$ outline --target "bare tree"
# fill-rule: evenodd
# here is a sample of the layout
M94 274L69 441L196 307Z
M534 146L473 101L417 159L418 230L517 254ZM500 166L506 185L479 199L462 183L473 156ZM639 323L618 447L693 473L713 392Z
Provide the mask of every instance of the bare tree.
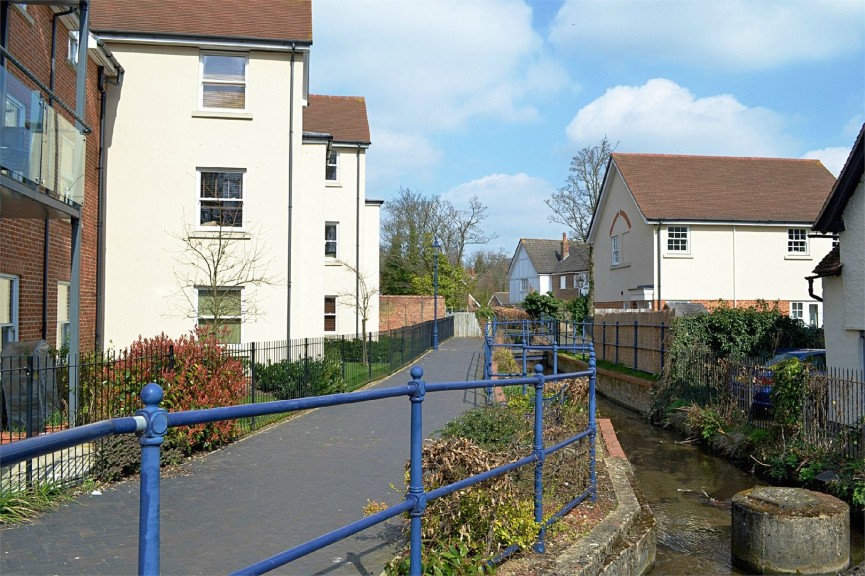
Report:
M485 244L498 236L494 233L487 233L482 229L481 224L487 217L487 207L481 203L477 196L473 196L469 201L469 207L465 210L456 209L450 202L441 202L438 227L445 252L454 264L461 264L465 255L466 246Z
M598 145L582 148L571 160L568 176L565 185L544 202L554 213L547 218L550 222L562 224L570 229L572 238L582 241L587 240L592 217L597 206L605 172L610 156L618 144L612 146L605 135Z
M367 327L375 297L379 292L378 288L373 284L368 276L360 271L358 267L340 260L336 261L344 267L356 277L358 290L357 292L344 292L338 294L338 299L350 306L355 307L356 312L361 320L361 332L363 361L365 365L367 361L367 341L365 336L367 332Z
M232 215L226 210L206 229L196 229L184 220L182 234L173 236L181 243L174 270L176 280L180 289L178 312L184 316L205 324L218 334L239 326L241 314L246 318L255 317L261 314L254 292L248 288L279 284L280 280L269 272L270 260L266 250L259 242L258 229L247 227L247 232L240 232L226 219Z

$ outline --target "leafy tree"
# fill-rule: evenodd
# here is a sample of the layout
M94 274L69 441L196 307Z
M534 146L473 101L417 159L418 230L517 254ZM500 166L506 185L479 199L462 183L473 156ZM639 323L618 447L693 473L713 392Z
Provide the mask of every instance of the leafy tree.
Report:
M562 224L570 229L571 237L583 241L587 240L591 220L597 205L608 161L617 144L612 146L605 135L597 145L584 147L571 159L568 176L565 185L544 202L554 213L547 218L550 222Z
M564 309L570 320L577 322L583 321L589 314L589 295L582 295L564 303Z
M470 283L465 271L461 266L453 266L446 258L440 257L438 268L438 295L444 297L448 308L464 308L470 291ZM425 294L432 295L434 291L434 282L433 272L423 274L412 277L412 294ZM431 254L428 259L432 260Z
M384 294L417 294L413 279L432 274L432 259L427 256L436 237L442 245L441 260L446 260L454 267L461 266L468 246L486 243L495 236L485 232L481 224L487 218L487 208L475 197L471 198L467 209L461 210L436 196L427 196L407 188L401 188L396 197L385 205L385 213L381 227L381 264L382 276L381 289Z
M532 318L537 319L542 317L553 318L560 318L563 302L555 297L550 291L543 295L536 292L531 292L523 299L523 308Z

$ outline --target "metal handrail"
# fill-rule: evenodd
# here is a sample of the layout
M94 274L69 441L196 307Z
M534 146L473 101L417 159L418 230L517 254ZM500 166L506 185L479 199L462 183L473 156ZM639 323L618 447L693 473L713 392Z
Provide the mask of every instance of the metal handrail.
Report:
M408 512L411 518L410 539L410 573L415 576L421 575L421 526L427 502L460 489L508 472L518 467L531 464L535 465L535 521L541 526L534 549L543 553L545 532L547 525L587 498L596 499L595 439L596 435L595 406L595 358L590 347L589 370L545 377L538 365L532 377L498 380L481 380L462 382L427 383L422 380L424 370L416 365L411 371L412 380L405 385L380 389L258 404L204 409L170 413L159 407L163 397L162 388L153 382L144 386L140 395L145 407L131 417L112 419L6 445L0 446L0 465L11 465L42 456L56 450L111 435L137 433L141 451L138 574L158 574L160 561L160 447L169 428L257 416L407 396L411 403L411 436L409 489L403 502L287 550L240 570L234 574L262 574L393 517ZM530 455L494 469L427 492L422 482L422 426L423 402L427 393L484 388L494 386L533 386L535 390L534 441ZM548 448L543 445L543 394L545 382L576 377L589 377L588 407L589 418L587 427L568 439ZM543 489L542 474L545 457L582 439L589 439L589 486L544 523L543 518Z

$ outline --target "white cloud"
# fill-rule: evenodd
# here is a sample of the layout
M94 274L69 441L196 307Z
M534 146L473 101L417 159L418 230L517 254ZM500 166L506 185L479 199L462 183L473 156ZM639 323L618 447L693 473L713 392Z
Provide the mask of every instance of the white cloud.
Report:
M481 116L513 122L532 121L538 118L538 109L532 100L550 95L568 84L566 70L545 55L543 40L533 29L531 9L521 0L478 0L470 2L451 0L348 2L333 0L315 0L313 6L315 36L312 52L312 84L317 91L330 92L336 87L350 86L354 94L364 96L377 125L396 130L409 125L414 130L450 130L462 128L469 119Z
M489 175L458 185L442 195L443 199L450 202L459 208L466 207L469 199L475 195L488 209L488 216L483 225L485 232L497 234L497 238L484 247L494 249L500 247L509 252L514 251L520 238L540 238L557 239L565 231L561 225L547 222L550 211L543 201L555 191L555 187L542 178L530 176L524 173L512 174L497 174Z
M392 194L396 191L393 187L400 184L399 179L406 174L411 174L414 179L422 180L428 179L442 158L442 152L424 136L413 132L394 131L386 129L375 129L371 137L373 142L367 153L367 196L381 199Z
M726 0L722 1L664 0L567 0L556 16L550 32L550 40L562 50L596 53L608 57L626 54L631 58L643 57L656 61L663 60L742 70L762 70L797 62L819 62L844 54L860 54L865 46L865 4L859 0L792 1L786 0Z
M850 148L838 147L830 147L817 150L808 151L801 157L807 159L818 159L833 175L837 177L843 168L846 162L850 152Z
M698 98L687 89L667 79L654 79L641 86L618 86L608 89L603 95L579 110L566 129L569 140L580 147L595 144L605 135L613 142L619 142L618 151L660 153L760 156L785 156L793 147L793 142L783 131L785 122L779 114L762 107L748 108L733 96L727 94Z

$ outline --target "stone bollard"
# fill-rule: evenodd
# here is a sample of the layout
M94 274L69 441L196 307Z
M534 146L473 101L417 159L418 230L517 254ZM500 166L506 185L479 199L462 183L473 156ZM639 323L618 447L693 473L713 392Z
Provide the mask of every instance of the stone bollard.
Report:
M755 487L738 493L732 500L732 528L731 551L733 564L750 572L762 574L822 574L844 570L849 566L850 548L850 522L849 505L830 495L799 488L771 487Z

